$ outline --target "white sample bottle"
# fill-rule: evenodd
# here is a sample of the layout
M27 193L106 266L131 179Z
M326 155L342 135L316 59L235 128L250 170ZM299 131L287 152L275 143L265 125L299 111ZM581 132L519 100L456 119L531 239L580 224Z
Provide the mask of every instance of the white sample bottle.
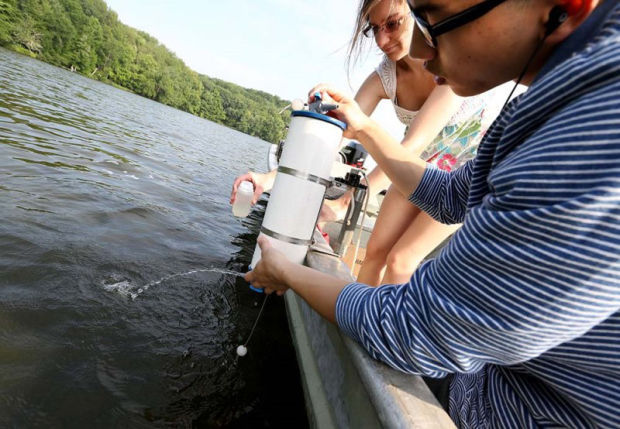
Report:
M242 181L238 187L235 201L232 207L232 211L234 216L239 217L246 217L250 212L251 208L251 204L254 194L254 188L252 182L248 181Z

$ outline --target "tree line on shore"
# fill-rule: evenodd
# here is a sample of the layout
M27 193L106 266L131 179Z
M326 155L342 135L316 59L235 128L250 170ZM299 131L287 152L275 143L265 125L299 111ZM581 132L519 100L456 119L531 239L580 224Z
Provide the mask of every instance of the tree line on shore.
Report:
M0 46L126 89L143 96L274 143L283 138L290 117L287 112L279 113L289 102L278 97L258 90L244 88L235 84L196 73L187 67L182 61L150 35L121 23L116 13L109 8L103 0L0 0Z

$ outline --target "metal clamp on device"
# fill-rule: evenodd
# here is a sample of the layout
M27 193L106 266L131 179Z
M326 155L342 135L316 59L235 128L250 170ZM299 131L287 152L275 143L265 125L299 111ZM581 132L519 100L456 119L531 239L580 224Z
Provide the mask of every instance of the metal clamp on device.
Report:
M364 208L367 191L367 186L361 183L362 175L362 170L357 169L353 169L343 178L334 179L341 184L346 186L349 190L353 190L353 196L350 202L340 231L337 239L332 241L331 245L335 253L342 257L346 252L347 248L351 242L357 225L360 214Z
M322 103L320 95L316 95L308 110L297 110L293 111L286 139L283 146L277 173L263 220L260 235L265 236L275 248L281 251L290 261L301 264L306 256L327 187L331 184L330 172L340 144L346 124L323 113L338 106ZM250 267L255 267L261 256L260 248L257 244Z

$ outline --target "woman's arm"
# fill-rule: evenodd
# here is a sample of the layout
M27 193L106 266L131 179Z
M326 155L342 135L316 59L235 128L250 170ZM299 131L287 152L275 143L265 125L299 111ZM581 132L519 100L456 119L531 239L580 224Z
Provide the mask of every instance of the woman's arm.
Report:
M401 143L403 147L409 150L418 158L422 152L433 140L441 131L453 115L457 112L463 101L463 98L456 95L447 85L439 86L434 89L410 124L408 131ZM368 183L372 193L376 193L389 186L390 180L381 168L380 164L368 174Z
M411 123L408 131L402 142L402 145L413 152L416 156L420 156L423 151L443 129L448 122L456 113L464 101L464 98L456 95L446 84L435 88L426 100L421 108Z
M374 70L366 79L360 87L355 95L354 99L358 104L363 113L369 116L374 112L379 102L383 99L387 99L388 97L384 89L379 76Z

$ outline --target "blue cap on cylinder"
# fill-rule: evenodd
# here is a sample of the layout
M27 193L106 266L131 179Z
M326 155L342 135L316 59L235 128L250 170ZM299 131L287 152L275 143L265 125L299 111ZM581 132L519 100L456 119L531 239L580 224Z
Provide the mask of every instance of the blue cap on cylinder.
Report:
M249 288L255 292L260 293L264 293L264 289L262 288L260 288L254 287L250 282L249 287ZM249 269L250 271L254 269L253 268L252 266L249 266Z
M344 131L347 127L346 123L332 117L328 116L324 114L303 110L298 111L293 111L291 114L292 117L307 117L317 119L337 126Z

